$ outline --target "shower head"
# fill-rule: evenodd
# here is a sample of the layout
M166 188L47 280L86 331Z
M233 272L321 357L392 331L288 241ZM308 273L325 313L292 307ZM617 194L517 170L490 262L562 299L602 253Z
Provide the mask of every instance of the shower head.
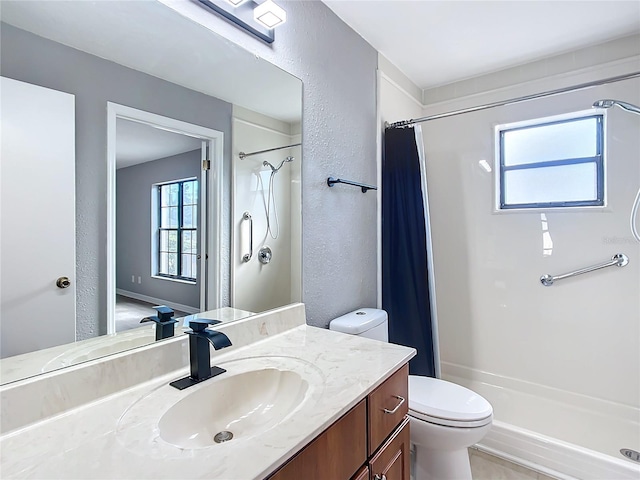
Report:
M609 99L603 99L595 102L591 107L598 108L610 108L616 105L624 110L629 111L627 112L635 113L640 115L640 108L632 104L625 102L617 100Z

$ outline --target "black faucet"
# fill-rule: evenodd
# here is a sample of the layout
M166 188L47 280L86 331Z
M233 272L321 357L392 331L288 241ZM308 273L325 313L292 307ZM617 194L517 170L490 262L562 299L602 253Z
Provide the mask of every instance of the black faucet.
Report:
M190 376L182 378L170 383L171 386L181 390L205 380L226 372L226 370L216 366L210 367L210 356L209 343L217 350L231 346L232 344L228 337L224 334L220 332L206 329L208 325L214 325L221 322L218 320L200 318L189 321L189 328L193 329L184 333L189 334L190 368Z
M174 326L177 320L173 319L174 311L167 306L161 305L161 306L152 307L158 312L157 316L147 317L143 318L140 322L141 323L152 321L156 323L156 330L155 328L156 336L156 341L174 336Z

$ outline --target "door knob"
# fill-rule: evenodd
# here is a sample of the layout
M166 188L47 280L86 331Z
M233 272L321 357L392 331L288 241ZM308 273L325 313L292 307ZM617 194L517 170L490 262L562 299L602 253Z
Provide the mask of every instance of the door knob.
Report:
M65 276L61 276L63 277L59 277L56 282L56 286L60 288L67 288L70 286L71 282L69 278Z

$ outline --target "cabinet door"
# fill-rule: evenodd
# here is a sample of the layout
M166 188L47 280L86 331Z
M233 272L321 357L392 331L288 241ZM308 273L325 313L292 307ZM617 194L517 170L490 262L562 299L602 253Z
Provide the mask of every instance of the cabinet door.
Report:
M369 455L373 455L378 448L384 441L396 428L401 422L408 412L408 364L406 364L396 372L370 394L368 400L369 442Z
M352 477L366 461L366 403L364 399L355 407L314 440L272 476L269 480L346 480Z
M393 435L370 461L371 478L374 480L410 480L410 443L409 420L407 417Z

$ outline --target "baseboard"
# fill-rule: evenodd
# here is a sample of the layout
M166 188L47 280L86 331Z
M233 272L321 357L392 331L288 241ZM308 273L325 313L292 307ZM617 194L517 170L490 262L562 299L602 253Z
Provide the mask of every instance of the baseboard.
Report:
M130 298L154 304L155 305L165 305L175 310L182 311L191 314L199 313L200 309L190 306L173 302L169 302L165 300L158 298L121 289L116 288L116 294L124 296Z

